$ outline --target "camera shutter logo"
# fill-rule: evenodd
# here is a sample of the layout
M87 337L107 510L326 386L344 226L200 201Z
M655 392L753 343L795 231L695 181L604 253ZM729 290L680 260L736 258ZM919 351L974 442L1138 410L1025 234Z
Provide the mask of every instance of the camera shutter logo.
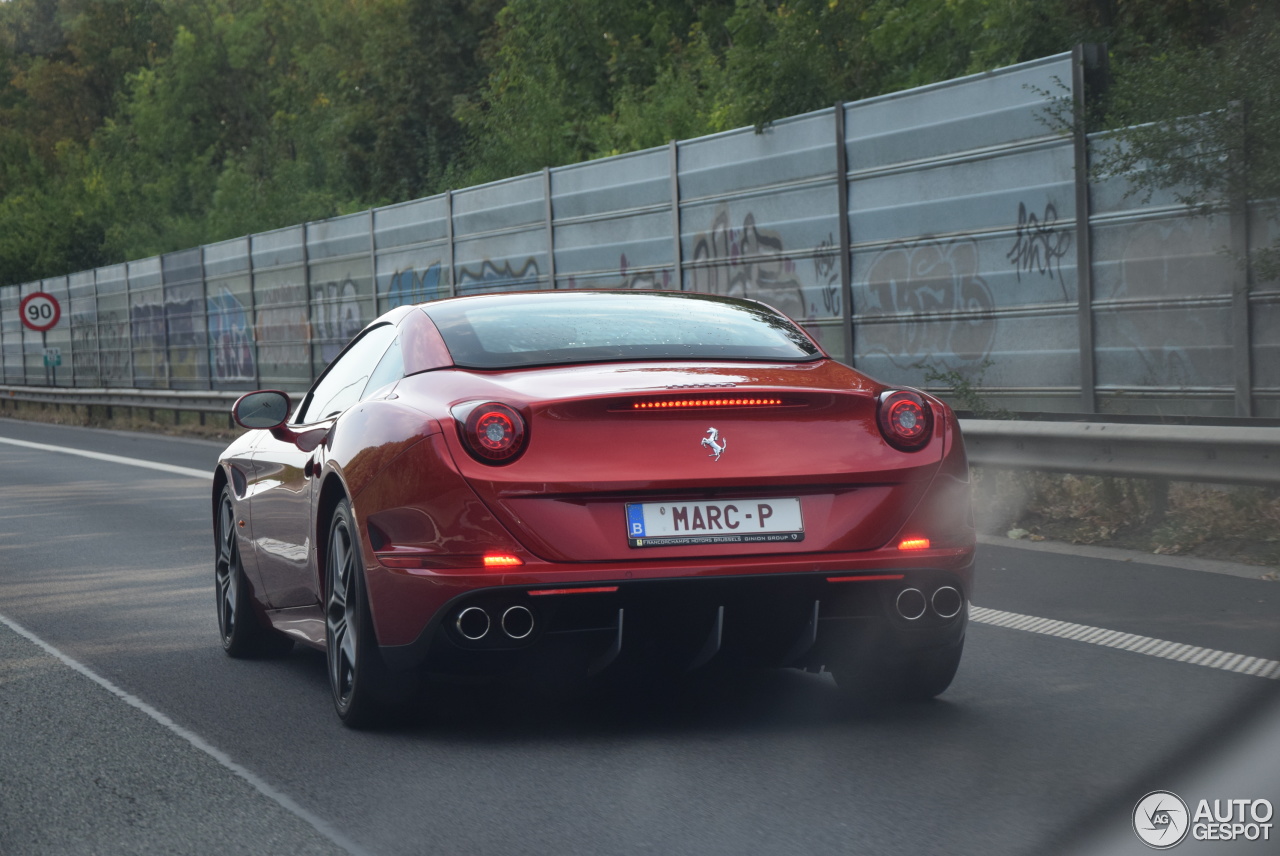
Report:
M1174 847L1186 837L1190 826L1190 818L1185 802L1174 793L1166 791L1154 791L1143 797L1135 807L1133 815L1133 829L1141 841L1151 848L1162 850Z

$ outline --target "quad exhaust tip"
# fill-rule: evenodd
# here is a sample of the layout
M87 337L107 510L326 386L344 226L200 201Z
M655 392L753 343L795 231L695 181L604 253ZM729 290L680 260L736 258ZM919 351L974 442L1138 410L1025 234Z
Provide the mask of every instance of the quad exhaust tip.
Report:
M462 610L458 615L456 621L456 627L459 634L469 641L478 641L487 635L491 626L491 620L488 614L484 609L472 606Z
M901 617L909 621L917 620L923 616L927 607L927 602L925 596L918 588L906 588L901 591L896 600L896 607Z
M501 627L508 637L514 640L521 640L527 638L534 630L534 618L532 613L528 608L521 605L514 605L504 611L501 620Z
M477 642L488 636L493 627L493 621L488 611L484 607L470 606L461 610L455 620L455 627L460 636L471 642ZM535 626L535 619L531 610L523 605L516 604L508 607L502 612L498 624L504 634L513 641L520 641L528 638L533 633Z
M933 593L931 601L934 612L943 619L950 619L959 614L963 605L963 597L957 589L951 586L942 586Z
M944 619L951 619L958 615L963 607L963 597L959 590L952 586L945 585L936 589L928 599L920 589L911 587L903 589L898 595L895 603L899 616L908 621L914 621L923 617L930 606L937 617Z

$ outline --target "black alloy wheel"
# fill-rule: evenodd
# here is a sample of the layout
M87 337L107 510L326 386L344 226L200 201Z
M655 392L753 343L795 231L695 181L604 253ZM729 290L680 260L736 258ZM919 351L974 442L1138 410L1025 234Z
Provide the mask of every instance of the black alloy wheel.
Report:
M329 676L336 712L345 725L355 728L367 727L381 721L390 700L390 680L377 648L369 610L356 525L349 501L343 499L333 513L327 548L325 609L326 651Z
M230 487L226 485L221 494L215 524L215 589L219 630L224 651L232 657L243 658L278 656L288 652L293 646L292 640L276 632L263 624L254 609L251 590L244 572L240 554L234 503Z

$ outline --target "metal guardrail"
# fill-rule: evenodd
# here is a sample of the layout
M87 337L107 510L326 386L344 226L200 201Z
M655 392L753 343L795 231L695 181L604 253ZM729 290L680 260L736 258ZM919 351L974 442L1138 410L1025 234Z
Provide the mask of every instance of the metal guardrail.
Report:
M1245 485L1280 486L1280 427L1159 425L1094 422L1040 422L1036 421L966 419L961 422L970 461L974 466ZM58 388L0 385L0 398L65 405L115 406L227 414L241 391Z
M1035 470L1229 484L1280 487L1280 427L1161 425L1090 422L1044 422L970 419L961 421L970 463L982 467Z
M19 401L76 406L113 406L228 414L234 401L244 392L200 390L157 390L110 388L34 387L30 386L0 385L0 398Z

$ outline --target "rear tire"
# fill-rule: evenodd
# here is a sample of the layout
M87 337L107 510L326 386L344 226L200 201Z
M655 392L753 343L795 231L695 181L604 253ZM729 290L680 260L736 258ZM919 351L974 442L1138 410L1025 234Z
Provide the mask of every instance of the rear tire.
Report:
M959 666L964 644L962 639L958 644L949 647L905 653L897 657L866 657L829 667L838 686L856 702L866 705L899 702L924 702L936 697L949 687Z
M224 651L233 658L255 658L281 656L292 649L294 641L275 631L259 618L240 556L233 497L230 486L225 486L220 497L218 513L215 519L215 589L219 629Z
M381 723L400 696L393 676L382 661L373 628L356 525L349 501L344 498L334 511L330 526L325 573L326 659L335 709L344 725L354 728L365 728Z

